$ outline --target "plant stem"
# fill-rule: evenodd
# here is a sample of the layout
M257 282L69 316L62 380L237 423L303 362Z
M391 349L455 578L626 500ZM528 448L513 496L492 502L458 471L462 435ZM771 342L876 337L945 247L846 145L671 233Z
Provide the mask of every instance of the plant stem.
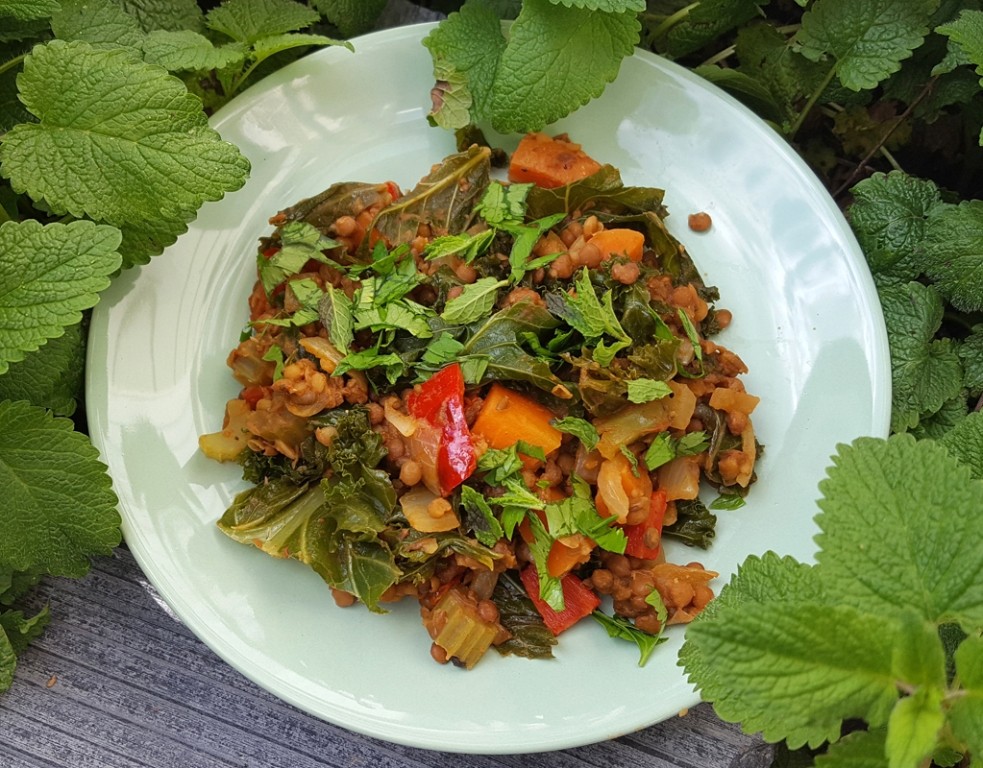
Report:
M7 61L0 65L0 74L1 74L21 64L25 59L27 54L25 53L17 56Z
M835 66L830 68L823 80L810 96L808 101L798 115L789 132L788 138L793 139L802 126L807 116L809 115L823 93L832 81L835 75Z
M655 29L652 34L652 39L657 39L665 35L674 26L686 18L693 9L700 5L700 2L694 2L684 7L672 14L666 17Z
M725 60L735 53L736 48L734 45L730 45L707 59L698 66L710 66L715 65Z

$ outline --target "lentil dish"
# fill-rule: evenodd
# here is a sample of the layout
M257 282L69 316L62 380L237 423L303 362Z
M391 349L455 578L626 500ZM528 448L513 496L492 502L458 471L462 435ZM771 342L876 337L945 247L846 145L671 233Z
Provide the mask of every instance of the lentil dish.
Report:
M441 161L406 194L394 183L342 182L271 217L274 233L260 239L248 324L227 362L242 391L227 404L222 430L200 437L200 448L212 459L239 462L251 487L239 494L217 524L228 536L274 556L304 561L324 579L339 607L360 603L375 613L397 600L417 600L435 661L472 668L489 649L529 657L549 657L557 636L590 615L613 636L637 642L643 663L669 625L687 623L712 599L715 574L697 562L667 563L662 539L673 537L700 548L710 545L715 517L699 498L702 485L738 504L754 480L759 447L750 417L759 399L745 391L741 358L710 339L732 322L730 313L715 306L717 291L705 284L685 248L666 229L662 189L625 186L616 168L599 163L566 136L526 135L508 162L508 182L492 179L492 151L476 144Z

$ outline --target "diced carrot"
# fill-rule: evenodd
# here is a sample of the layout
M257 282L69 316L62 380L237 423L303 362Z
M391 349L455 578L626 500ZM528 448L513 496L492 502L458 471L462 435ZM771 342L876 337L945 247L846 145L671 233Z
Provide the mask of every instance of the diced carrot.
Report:
M565 608L558 613L542 600L539 593L539 578L535 565L531 564L520 572L520 578L529 596L548 629L556 636L572 626L581 619L591 614L600 604L600 599L594 592L586 587L580 579L571 573L567 573L561 580Z
M644 244L644 235L636 230L625 228L603 229L595 234L587 241L600 249L602 261L613 257L626 256L632 261L637 262L642 259Z
M509 448L520 440L542 449L547 455L560 447L562 435L550 422L556 415L543 405L525 395L507 388L496 382L489 390L477 418L471 428L472 434L480 435L490 447L497 449Z
M580 145L559 137L552 137L540 132L525 135L511 157L508 174L509 180L515 182L530 182L545 188L552 188L566 185L587 177L599 171L602 166L583 151Z
M580 534L574 534L561 540L554 540L547 557L547 569L550 576L561 577L578 565L589 560L595 545L589 538Z
M761 398L734 389L723 387L717 387L710 396L709 403L711 408L729 412L733 411L749 415L754 409Z

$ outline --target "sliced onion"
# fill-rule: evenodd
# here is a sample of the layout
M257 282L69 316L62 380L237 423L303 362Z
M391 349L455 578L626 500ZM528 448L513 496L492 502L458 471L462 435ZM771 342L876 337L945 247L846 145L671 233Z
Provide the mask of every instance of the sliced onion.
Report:
M417 426L412 435L406 441L410 458L414 460L420 465L422 472L422 483L433 493L439 495L441 491L438 473L437 460L441 437L441 430L423 421L418 421Z
M624 523L628 517L630 501L622 480L623 464L627 466L627 459L619 453L616 457L603 461L598 472L597 480L598 496L610 515L616 517L619 523Z
M303 337L299 342L305 351L317 358L323 371L330 374L334 372L337 366L345 356L325 338L318 336L313 337Z
M395 398L388 398L384 404L384 417L403 437L411 437L417 430L419 422L416 418L409 414L402 412L393 405Z
M417 486L400 497L400 504L404 515L409 523L414 529L426 533L442 532L456 529L460 524L459 520L452 508L439 517L433 517L429 510L431 503L441 497L422 486Z
M668 501L680 499L695 499L699 496L700 474L699 456L685 456L676 458L658 468L657 473L658 487L666 492Z

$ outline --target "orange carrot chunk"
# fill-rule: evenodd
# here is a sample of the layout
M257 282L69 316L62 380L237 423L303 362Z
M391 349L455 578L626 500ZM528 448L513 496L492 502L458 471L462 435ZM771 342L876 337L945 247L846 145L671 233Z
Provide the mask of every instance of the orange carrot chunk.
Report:
M498 383L494 383L487 394L477 418L471 428L472 434L482 436L489 446L496 449L508 448L521 441L540 448L547 455L560 447L562 435L550 422L556 415L543 405L525 395L505 387Z
M566 185L587 177L600 170L601 165L583 151L580 145L569 141L564 137L552 137L540 132L525 135L511 157L508 175L509 180L513 182L530 182L545 188L552 188Z
M600 250L602 261L614 257L622 257L627 256L632 262L638 262L642 259L644 244L644 234L635 230L624 228L604 229L594 234L588 241Z

